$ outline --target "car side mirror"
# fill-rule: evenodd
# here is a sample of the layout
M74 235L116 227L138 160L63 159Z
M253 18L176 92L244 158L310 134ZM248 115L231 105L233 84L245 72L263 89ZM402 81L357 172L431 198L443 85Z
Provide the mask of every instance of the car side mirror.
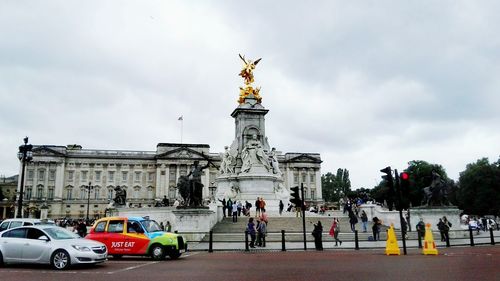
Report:
M41 240L47 242L49 241L49 238L47 236L43 235L39 237L38 240Z

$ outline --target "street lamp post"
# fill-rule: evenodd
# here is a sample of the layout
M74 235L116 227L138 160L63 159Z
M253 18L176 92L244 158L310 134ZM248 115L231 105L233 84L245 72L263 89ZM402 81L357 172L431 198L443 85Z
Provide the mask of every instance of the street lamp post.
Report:
M33 159L32 148L34 147L30 144L26 144L28 143L28 137L24 137L24 144L20 146L19 147L19 151L17 155L19 160L22 162L22 166L21 177L20 188L18 202L17 218L22 218L22 210L24 185L25 170L26 164L27 163Z
M89 182L88 186L85 186L86 190L87 188L88 194L87 210L86 219L87 224L89 221L89 214L90 198L90 194L91 190L95 187L93 186L91 186L91 182Z

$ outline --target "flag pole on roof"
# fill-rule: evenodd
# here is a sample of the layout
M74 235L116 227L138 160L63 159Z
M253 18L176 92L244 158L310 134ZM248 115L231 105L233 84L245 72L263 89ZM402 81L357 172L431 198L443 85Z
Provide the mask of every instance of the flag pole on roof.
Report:
M181 115L178 119L178 121L181 121L181 133L180 142L182 145L183 141L183 115Z

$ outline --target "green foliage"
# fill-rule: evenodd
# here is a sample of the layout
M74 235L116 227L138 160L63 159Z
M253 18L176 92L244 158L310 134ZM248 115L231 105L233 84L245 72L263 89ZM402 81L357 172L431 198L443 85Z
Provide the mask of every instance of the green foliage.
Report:
M343 169L339 168L336 175L329 172L321 177L322 187L322 195L324 200L328 202L336 202L342 197L349 193L351 190L351 183L349 177L349 172L347 169Z
M465 171L460 173L458 197L459 207L469 214L480 215L500 215L500 159L498 162L490 164L487 158L482 158L471 164L467 164Z

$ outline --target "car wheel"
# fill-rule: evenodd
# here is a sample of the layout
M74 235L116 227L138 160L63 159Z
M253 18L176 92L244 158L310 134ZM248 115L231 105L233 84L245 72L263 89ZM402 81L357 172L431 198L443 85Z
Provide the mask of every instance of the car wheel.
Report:
M69 254L64 250L56 250L52 255L51 260L51 264L54 268L58 270L62 270L66 269L70 266L71 262Z
M163 246L159 244L153 244L150 251L151 257L154 260L163 260L165 257L165 250Z
M3 264L3 256L1 252L0 253L0 268Z
M168 254L170 258L170 259L174 260L179 258L181 255L180 251L176 250L173 250L168 253Z

